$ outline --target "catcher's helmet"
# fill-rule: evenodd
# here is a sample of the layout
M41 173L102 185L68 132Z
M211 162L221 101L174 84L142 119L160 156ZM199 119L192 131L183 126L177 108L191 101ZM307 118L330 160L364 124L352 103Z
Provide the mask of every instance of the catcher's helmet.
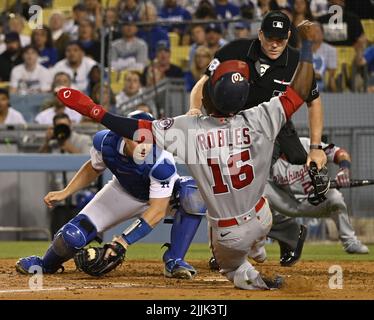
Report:
M217 110L224 115L234 114L241 110L245 106L249 92L249 68L246 62L238 60L227 60L220 64L209 79L208 87L211 98Z
M143 120L154 121L155 119L151 114L140 110L135 110L127 115L127 117L139 120Z

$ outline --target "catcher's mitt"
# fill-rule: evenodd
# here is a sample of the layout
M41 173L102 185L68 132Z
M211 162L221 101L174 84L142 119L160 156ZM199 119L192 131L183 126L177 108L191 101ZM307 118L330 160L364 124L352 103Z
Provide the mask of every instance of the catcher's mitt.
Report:
M86 249L82 249L78 251L74 257L74 261L77 268L78 269L92 276L101 276L109 272L114 269L124 261L125 257L126 249L118 242L115 241L110 243L106 244L102 247L91 247ZM104 259L106 253L108 249L112 249L116 255L111 255L106 259Z
M330 179L328 175L328 171L326 167L323 167L320 171L314 161L310 163L309 175L312 181L313 189L308 195L308 200L312 205L316 206L325 201L326 199L325 195L328 191L330 187Z

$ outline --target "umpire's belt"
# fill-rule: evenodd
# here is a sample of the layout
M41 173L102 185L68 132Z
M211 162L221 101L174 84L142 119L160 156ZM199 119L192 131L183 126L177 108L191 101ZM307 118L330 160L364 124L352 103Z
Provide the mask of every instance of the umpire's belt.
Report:
M245 223L249 221L254 217L256 216L256 213L260 211L263 207L266 201L264 197L261 197L259 201L257 203L254 208L253 208L248 212L244 214L228 219L216 219L209 217L209 221L212 226L221 227L228 227L236 225L240 225Z

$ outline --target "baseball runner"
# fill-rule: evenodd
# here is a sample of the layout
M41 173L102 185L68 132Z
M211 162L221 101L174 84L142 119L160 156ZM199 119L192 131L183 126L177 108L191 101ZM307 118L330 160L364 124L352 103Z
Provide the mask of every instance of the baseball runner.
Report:
M264 196L268 199L271 210L273 210L285 215L293 217L331 217L335 223L338 231L340 240L342 241L344 250L348 253L359 253L363 254L369 252L368 247L362 244L357 238L353 228L349 220L347 209L342 193L336 189L330 189L325 196L327 199L322 203L315 205L311 204L308 200L308 195L312 187L312 183L306 165L292 165L283 156L272 166L269 180L265 188ZM346 187L350 185L350 174L351 158L347 151L332 144L323 144L323 149L327 156L328 162L334 163L340 167L336 177L338 187ZM309 151L310 142L310 138L299 138L306 151Z
M217 51L213 59L209 65L204 76L198 81L191 92L189 114L200 114L202 90L204 84L220 63L234 59L241 60L248 64L251 76L249 81L254 94L248 96L244 105L243 110L255 106L285 92L293 77L299 60L299 52L287 44L291 34L290 28L291 23L287 15L279 11L272 11L263 17L257 40L241 39L232 41ZM307 164L311 161L316 162L320 169L326 162L326 155L317 147L320 145L323 126L323 112L322 105L315 79L314 80L307 100L310 129L310 134L313 145L308 155L301 144L295 129L290 119L282 128L276 140L273 155L273 162L277 161L281 151L292 164ZM280 265L289 266L297 262L300 257L307 231L305 227L292 218L277 213L273 218L273 226L269 234L270 237L279 241L280 249Z
M101 123L121 136L137 140L154 141L159 147L167 150L185 162L196 182L208 209L207 217L212 229L212 245L214 254L223 274L238 288L249 290L279 288L282 282L279 277L271 280L263 278L247 259L248 255L259 262L265 261L266 255L264 246L265 238L271 227L272 218L269 206L266 199L262 197L271 163L271 157L275 139L281 128L291 116L302 105L309 94L313 78L311 42L314 27L311 22L305 21L298 26L299 34L303 41L300 57L300 62L294 78L284 95L272 99L255 107L239 112L245 105L248 95L257 93L251 91L248 83L250 76L248 65L240 60L229 60L220 64L204 85L202 103L209 116L190 116L186 115L152 122L121 117L110 113L77 90L66 88L60 90L57 96L67 106Z
M20 259L16 264L16 269L21 273L33 273L32 266L40 266L44 273L54 273L63 268L62 264L75 256L75 261L79 269L97 277L110 271L123 261L127 247L150 233L154 227L169 211L169 202L171 197L178 198L179 205L176 212L171 234L173 239L178 232L178 240L164 253L165 269L165 277L190 278L196 273L195 269L183 260L185 254L206 209L193 179L178 176L173 156L151 144L139 143L123 138L108 130L102 130L95 134L91 151L91 159L85 163L65 189L48 193L44 200L49 207L90 184L107 168L113 173L113 179L82 209L80 213L60 229L55 236L53 241L43 258L35 256ZM101 233L122 222L133 218L137 218L133 224L111 243L104 246L86 251L78 251L100 236ZM155 120L150 114L137 111L130 114L131 119ZM181 219L188 228L181 229Z

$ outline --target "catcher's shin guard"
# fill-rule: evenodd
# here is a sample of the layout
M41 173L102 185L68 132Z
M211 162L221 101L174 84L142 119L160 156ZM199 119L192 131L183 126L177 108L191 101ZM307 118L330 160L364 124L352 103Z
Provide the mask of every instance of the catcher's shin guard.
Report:
M53 270L57 269L65 262L71 259L80 248L82 248L89 243L96 237L97 233L96 227L91 222L87 216L83 214L79 214L62 227L56 234L52 243L43 257L43 267L47 270Z

